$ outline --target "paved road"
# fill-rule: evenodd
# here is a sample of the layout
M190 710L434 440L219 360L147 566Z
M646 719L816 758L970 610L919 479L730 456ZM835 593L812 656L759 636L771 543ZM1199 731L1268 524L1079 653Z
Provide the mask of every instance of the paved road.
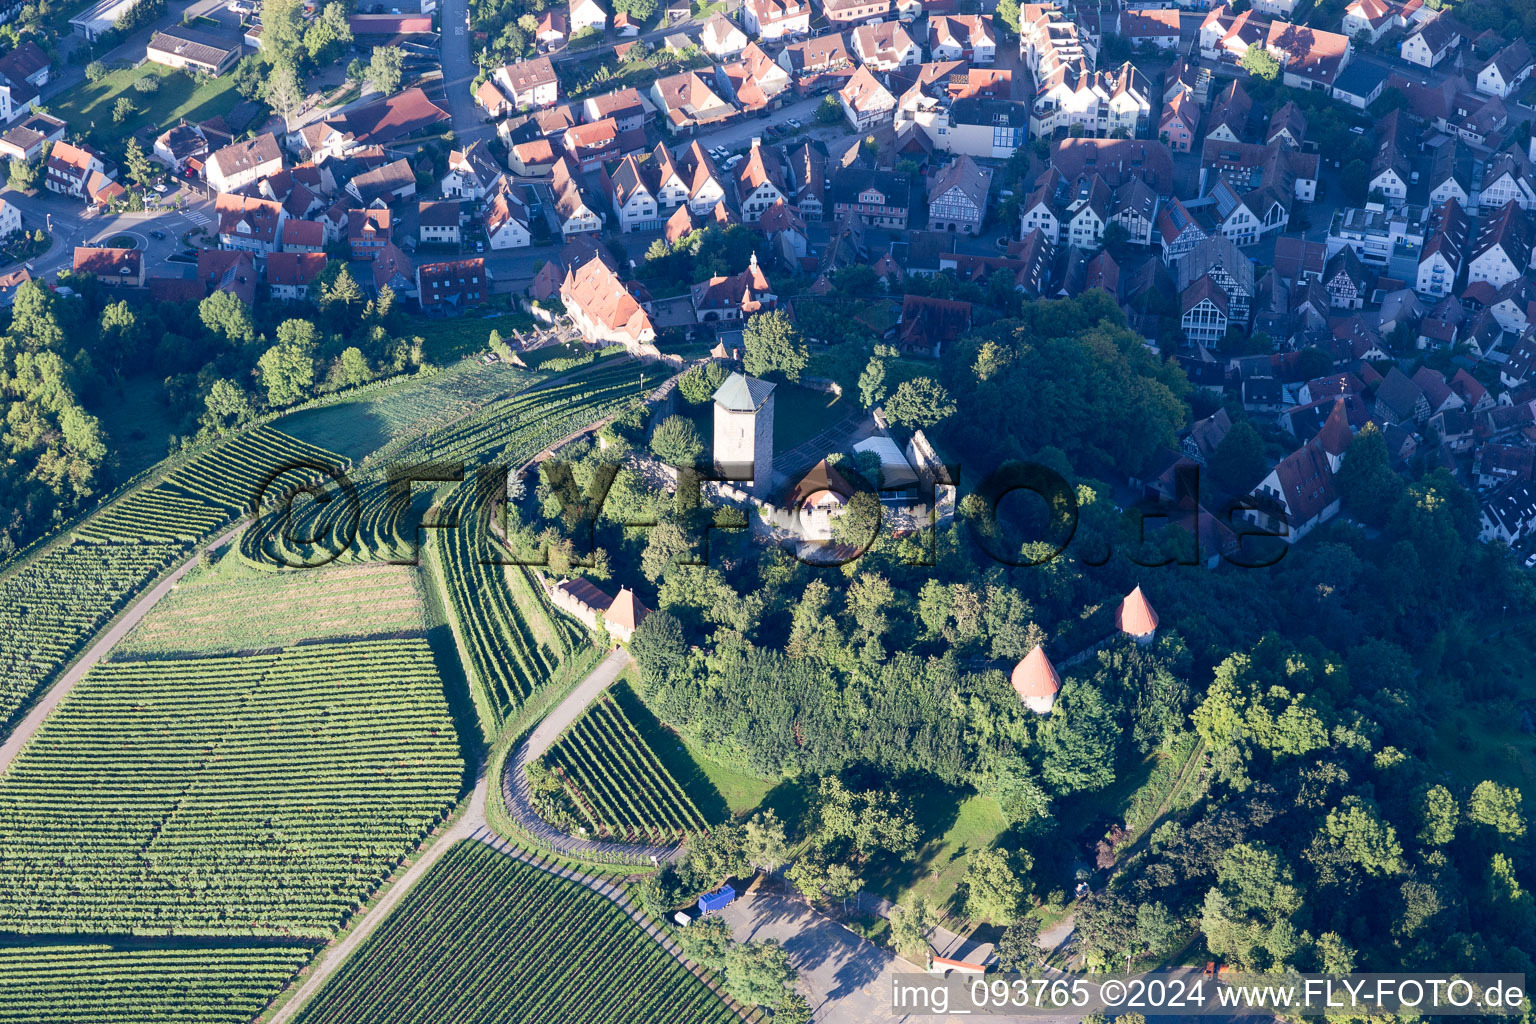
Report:
M485 114L474 102L470 85L478 71L471 58L467 0L443 0L441 8L441 57L443 85L458 146L464 147L475 141L490 140L494 130L484 120Z
M605 657L565 700L546 716L514 753L501 780L508 812L542 844L561 853L577 857L653 857L659 861L673 861L681 854L682 846L658 847L611 843L577 838L560 831L543 820L533 806L525 768L544 754L561 734L618 676L632 660L623 648L617 648Z
M133 237L138 249L146 252L146 272L151 277L167 273L161 266L167 258L183 247L180 237L185 233L203 228L212 222L212 205L194 193L186 193L192 200L184 211L161 210L103 215L88 214L82 201L42 190L29 197L6 187L0 191L6 201L20 209L26 229L46 228L52 234L52 244L47 252L26 262L34 277L42 277L72 267L74 246L104 242L118 234ZM150 231L161 231L167 237L158 240L151 237Z
M241 523L213 540L195 553L138 600L133 606L119 616L51 687L0 746L0 775L4 772L50 714L77 684L159 601L165 597L196 563L198 554L203 550L213 550L229 542L246 524Z

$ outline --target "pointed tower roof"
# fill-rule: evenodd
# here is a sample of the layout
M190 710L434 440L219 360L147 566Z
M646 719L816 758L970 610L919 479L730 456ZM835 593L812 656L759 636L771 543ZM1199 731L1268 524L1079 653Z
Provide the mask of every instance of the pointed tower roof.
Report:
M714 395L714 401L730 411L753 412L761 407L775 387L772 383L738 373L732 373L722 384Z
M1121 603L1116 612L1116 626L1123 632L1135 638L1153 633L1157 628L1160 621L1138 584Z
M624 587L619 590L618 594L604 612L605 622L631 630L636 628L651 611L635 596L631 589Z
M1041 647L1037 646L1015 666L1011 676L1011 684L1021 699L1055 696L1059 689L1062 681Z

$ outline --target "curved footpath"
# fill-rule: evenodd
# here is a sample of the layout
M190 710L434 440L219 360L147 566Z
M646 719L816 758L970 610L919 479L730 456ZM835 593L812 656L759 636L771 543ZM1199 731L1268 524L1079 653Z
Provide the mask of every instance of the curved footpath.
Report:
M77 683L162 599L171 591L196 563L203 552L215 550L232 540L246 526L243 521L209 542L194 550L185 561L112 622L55 682L37 702L0 746L0 774L4 773L21 750Z
M558 830L541 818L533 806L525 767L545 754L564 730L614 682L631 660L627 650L617 648L608 654L568 696L541 721L509 760L501 781L506 809L539 843L561 854L574 857L616 858L632 862L648 862L652 857L659 863L674 861L681 855L682 846L666 847L611 843L578 838Z

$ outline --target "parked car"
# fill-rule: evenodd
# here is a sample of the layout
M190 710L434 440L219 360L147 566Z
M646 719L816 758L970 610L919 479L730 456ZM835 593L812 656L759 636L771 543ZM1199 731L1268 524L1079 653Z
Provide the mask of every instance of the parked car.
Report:
M156 192L163 194L167 192L168 188L164 182L156 182L153 187Z

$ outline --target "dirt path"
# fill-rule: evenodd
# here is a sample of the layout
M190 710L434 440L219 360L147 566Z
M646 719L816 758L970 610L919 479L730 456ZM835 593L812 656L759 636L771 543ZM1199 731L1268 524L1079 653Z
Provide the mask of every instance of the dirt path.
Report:
M586 856L621 857L639 863L653 858L659 862L673 861L681 854L682 846L665 847L610 843L579 838L560 831L543 820L533 806L525 768L545 754L564 730L614 682L631 660L626 650L618 648L608 654L570 694L540 722L508 761L502 780L504 799L508 811L541 844L560 853L579 858Z
M73 688L161 600L166 596L197 562L201 552L214 550L231 541L246 525L242 522L196 550L179 566L141 597L102 632L36 703L0 746L0 774L4 773L26 744Z

